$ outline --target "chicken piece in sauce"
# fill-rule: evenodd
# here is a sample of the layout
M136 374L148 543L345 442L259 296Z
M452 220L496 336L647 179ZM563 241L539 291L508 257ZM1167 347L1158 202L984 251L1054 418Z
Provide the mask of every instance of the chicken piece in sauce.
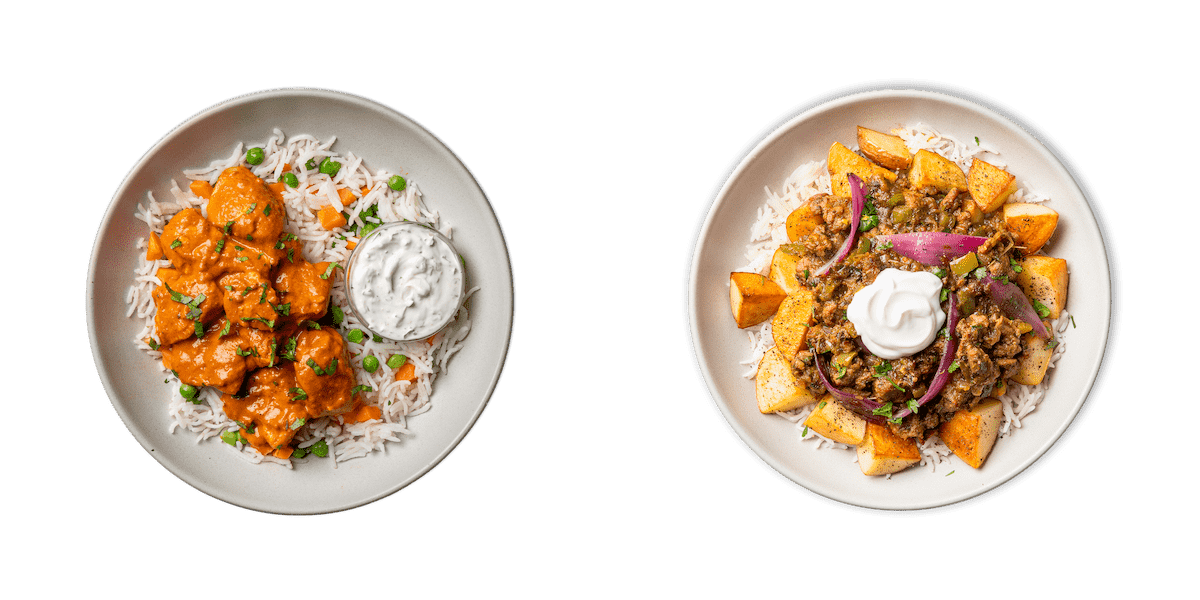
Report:
M175 372L181 382L198 387L211 386L223 392L225 413L242 426L242 435L257 451L287 458L294 434L309 419L344 414L349 423L379 417L379 408L355 405L355 377L347 344L336 330L313 323L327 313L333 273L330 263L311 264L302 258L302 248L295 236L284 233L285 213L281 198L245 167L233 167L222 172L207 207L207 220L195 209L183 209L170 220L160 237L163 255L171 261L173 269L159 269L164 283L153 293L157 311L155 321L165 367Z

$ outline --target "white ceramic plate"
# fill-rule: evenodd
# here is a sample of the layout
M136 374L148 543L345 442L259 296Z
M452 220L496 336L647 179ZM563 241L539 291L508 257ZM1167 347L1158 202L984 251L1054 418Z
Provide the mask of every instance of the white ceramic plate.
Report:
M1064 432L1085 401L1100 366L1109 331L1111 288L1105 245L1086 196L1062 162L1024 126L981 103L941 92L885 89L856 93L831 100L804 111L767 135L741 160L718 193L702 227L693 257L689 304L693 345L710 393L734 430L761 458L785 476L818 494L853 505L885 509L917 509L949 504L981 494L1010 479L1040 457ZM801 444L796 427L785 419L757 412L753 382L743 376L747 368L738 363L750 354L746 336L734 324L728 301L728 274L745 264L744 251L757 210L764 204L766 186L778 193L785 178L802 162L824 160L833 141L856 148L856 125L883 131L920 121L964 141L978 137L998 149L1023 188L1047 194L1060 216L1057 233L1044 252L1068 260L1070 277L1067 307L1078 326L1065 335L1066 351L1051 373L1051 387L1037 410L1022 420L1023 427L1013 435L998 442L982 469L975 470L953 457L953 466L932 473L926 468L914 468L888 478L862 476L851 451L815 450L808 443Z
M396 492L430 470L458 444L481 414L499 378L510 340L513 311L512 275L506 245L497 219L482 189L459 159L434 136L407 117L383 105L345 93L307 89L284 89L260 92L232 99L199 113L168 133L135 165L118 190L97 232L88 275L87 317L93 355L103 383L118 414L141 445L168 470L200 490L222 500L254 510L288 514L324 513L356 507ZM145 225L134 217L135 207L151 189L159 199L168 198L171 179L183 181L182 169L202 166L227 155L238 141L253 143L268 138L276 126L288 136L307 132L321 139L337 136L334 148L356 153L371 168L407 172L421 188L428 206L455 226L454 242L468 265L468 285L481 288L469 301L472 329L461 352L451 359L448 371L435 382L432 410L409 421L413 435L381 452L334 466L331 459L309 460L292 470L273 465L254 465L238 458L217 439L196 445L192 432L168 433L167 404L169 389L153 360L130 343L141 324L125 316L125 298L136 262L135 239L147 236Z

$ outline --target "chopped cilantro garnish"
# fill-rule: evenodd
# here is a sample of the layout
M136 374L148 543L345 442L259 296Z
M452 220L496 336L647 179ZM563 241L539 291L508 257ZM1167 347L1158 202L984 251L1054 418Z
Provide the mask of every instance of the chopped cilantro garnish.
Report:
M308 395L302 388L298 387L289 388L289 392L296 395L289 397L289 400L294 401L302 401L307 399Z
M344 318L344 313L340 307L336 305L331 303L330 308L331 318L334 324L335 325L339 325L343 322Z
M362 385L358 385L353 387L351 391L352 395L356 394L360 392L372 392L373 390L372 386Z
M338 360L335 356L328 367L322 368L318 365L314 359L310 358L305 362L317 375L322 376L334 374L337 371Z
M1037 300L1033 300L1033 306L1036 311L1040 317L1045 318L1050 317L1050 310L1044 305Z
M270 204L268 204L264 207L263 212L263 214L269 216L271 212L271 208Z
M306 418L299 418L289 426L291 430L295 430L303 426L306 422Z
M248 215L252 213L255 208L257 207L257 203L251 203L244 213L244 214Z
M227 221L224 226L223 231L227 235L231 233L231 228L234 223L234 221Z
M203 337L204 333L204 328L203 323L199 321L194 321L194 329L196 337Z
M892 370L892 364L886 361L878 365L873 368L875 377L880 377L885 375Z
M1020 273L1023 271L1023 267L1013 258L1009 257L1010 262L1010 266L1015 273Z
M182 246L182 242L178 239L176 239L168 246L172 249L178 248L178 247Z
M218 240L216 247L216 253L218 254L222 253L226 242L225 238Z
M332 262L328 267L324 273L319 277L324 280L329 278L332 274L335 268L340 266L338 262Z
M309 447L309 451L316 456L323 458L328 455L329 449L326 441L322 439L316 443Z
M959 369L960 365L958 361L954 360L950 365L947 370L950 373L952 373Z

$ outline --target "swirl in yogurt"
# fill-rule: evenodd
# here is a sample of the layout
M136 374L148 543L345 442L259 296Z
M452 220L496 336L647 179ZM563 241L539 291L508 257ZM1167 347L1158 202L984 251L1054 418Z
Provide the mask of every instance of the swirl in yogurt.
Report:
M361 242L347 272L350 302L355 312L368 328L379 335L395 340L413 340L428 337L438 332L452 319L459 306L464 290L463 270L457 253L444 238L433 230L415 223L408 222L380 227Z
M930 272L910 272L892 268L882 270L873 283L855 293L846 313L866 347L875 355L888 360L910 356L929 346L947 318L940 304L942 281Z

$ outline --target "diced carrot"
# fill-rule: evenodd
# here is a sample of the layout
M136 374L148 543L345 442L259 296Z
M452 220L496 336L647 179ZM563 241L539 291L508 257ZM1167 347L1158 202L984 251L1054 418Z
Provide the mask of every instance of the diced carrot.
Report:
M358 199L349 188L340 188L338 191L339 198L343 206L349 206Z
M189 188L192 193L197 196L202 198L209 199L213 192L213 186L205 180L195 180L190 183Z
M360 188L360 192L361 196L365 197L370 191L370 187L364 186Z
M332 230L336 228L345 226L347 222L346 218L336 209L331 205L324 205L318 212L318 217L321 224L326 230Z
M381 410L379 407L370 405L360 405L342 415L343 423L347 425L372 420L377 420L381 418Z
M347 240L346 247L347 249L352 250L357 246L356 242L352 240Z
M394 379L397 381L406 380L410 382L414 382L418 379L415 373L415 367L414 363L410 361L407 361L397 369Z
M382 418L381 409L377 406L364 406L362 411L360 412L360 416L365 418L362 420L378 420Z
M283 166L282 172L290 172L292 168L290 164L291 163L285 163Z
M164 257L164 255L159 237L157 233L151 232L148 241L146 260L151 261L160 259Z
M435 335L430 337L426 339L427 344L431 346L434 345L438 336L435 334Z

